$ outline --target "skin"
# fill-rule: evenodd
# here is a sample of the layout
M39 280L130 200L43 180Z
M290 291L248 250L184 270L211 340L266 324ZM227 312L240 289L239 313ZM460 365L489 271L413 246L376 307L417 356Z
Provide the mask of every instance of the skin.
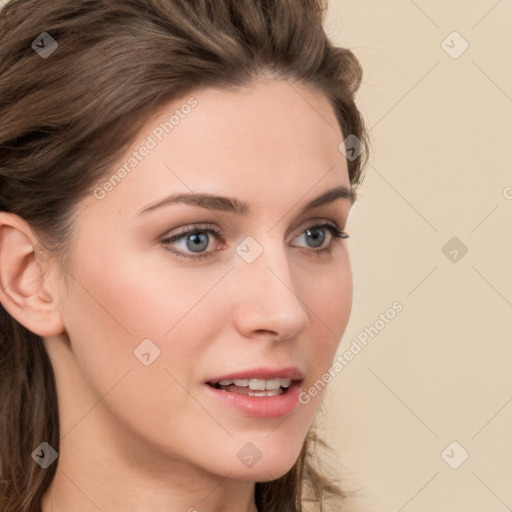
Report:
M332 187L350 187L346 158L337 148L344 138L329 103L322 94L303 85L263 78L240 90L203 89L194 95L199 104L102 200L90 195L79 204L72 244L64 267L45 253L27 223L12 214L0 213L0 255L1 301L10 314L43 338L56 375L61 426L61 442L56 475L43 501L42 512L112 512L120 510L166 512L254 512L254 482L277 479L294 465L325 389L285 417L264 419L247 416L212 399L205 391L203 382L208 378L261 366L280 367L297 366L306 374L302 389L308 389L329 369L348 321L352 304L352 281L347 240L333 238L325 228L322 248L332 245L332 254L317 256L318 247L305 230L319 221L335 223L344 232L352 204L348 199L338 199L299 216L302 206ZM168 205L139 216L140 210L172 193L192 191L233 197L250 203L251 214L244 216L182 204ZM173 255L162 240L184 228L206 223L220 231L221 237L209 234L208 258L193 260ZM162 108L146 125L127 155L142 145L153 129L191 96ZM261 245L263 253L250 265L236 253L236 247L249 235ZM135 348L148 338L162 351L148 367L133 356ZM262 453L262 458L249 469L236 454L249 441ZM170 247L194 255L185 237Z

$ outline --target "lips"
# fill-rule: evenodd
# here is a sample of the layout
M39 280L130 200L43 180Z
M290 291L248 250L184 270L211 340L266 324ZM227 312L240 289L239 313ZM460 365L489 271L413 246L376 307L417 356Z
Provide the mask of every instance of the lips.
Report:
M295 368L289 369L263 371L261 368L243 372L216 377L210 380L219 382L242 377L250 381L253 375L278 375L286 374L301 378L301 380L292 380L288 378L290 382L289 387L263 391L253 391L249 388L229 385L222 386L209 382L204 382L204 391L208 397L228 408L246 416L265 419L276 418L289 414L297 407L299 395L302 389L303 374ZM279 378L273 378L269 378L266 383ZM255 381L265 382L265 379L255 379Z

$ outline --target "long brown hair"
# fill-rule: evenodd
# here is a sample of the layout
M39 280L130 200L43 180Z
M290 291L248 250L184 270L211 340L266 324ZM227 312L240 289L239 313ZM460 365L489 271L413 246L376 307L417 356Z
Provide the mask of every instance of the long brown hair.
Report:
M45 248L64 255L71 236L76 204L86 196L128 148L150 116L171 100L206 87L234 87L247 85L262 72L310 86L325 94L331 103L344 138L353 134L362 144L362 154L348 160L349 177L353 189L361 182L369 142L363 119L354 101L362 79L361 65L350 50L334 46L323 29L326 2L321 0L45 0L10 0L0 12L0 211L15 213L29 223ZM54 477L59 459L47 469L39 468L30 455L43 440L59 450L59 420L57 393L52 367L41 337L22 326L0 305L0 511L5 512L40 512L41 499ZM256 483L256 504L261 512L302 511L307 503L314 503L315 510L323 510L328 497L341 501L346 494L313 465L313 443L318 440L312 427L294 467L278 480ZM36 51L44 45L33 43L45 37L47 54ZM57 43L42 35L46 31Z

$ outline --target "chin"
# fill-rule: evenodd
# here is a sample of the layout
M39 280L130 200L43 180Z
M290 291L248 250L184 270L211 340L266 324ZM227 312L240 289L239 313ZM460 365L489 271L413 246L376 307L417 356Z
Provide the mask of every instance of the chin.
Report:
M238 480L257 482L265 482L275 480L289 472L296 462L300 453L296 451L281 451L277 450L266 456L262 454L260 459L255 462L251 461L247 462L247 468L243 463L237 466L236 470L232 467L226 468L227 472L232 472L231 477Z
M232 473L230 477L235 480L255 482L266 482L273 481L278 479L287 473L293 467L293 463L292 465L285 467L283 465L279 465L276 467L261 466L257 472L255 469L249 470L246 472Z

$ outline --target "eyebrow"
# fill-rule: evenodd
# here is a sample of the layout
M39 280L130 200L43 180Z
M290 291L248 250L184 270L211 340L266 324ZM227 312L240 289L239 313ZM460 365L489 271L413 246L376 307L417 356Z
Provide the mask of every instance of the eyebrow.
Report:
M248 203L234 198L219 196L203 193L175 193L145 208L137 215L141 215L162 207L177 203L181 203L214 210L242 215L246 215L250 213L251 209ZM325 192L305 205L299 214L303 214L322 205L332 202L337 199L343 199L348 200L352 206L358 197L354 190L342 186L338 186Z

